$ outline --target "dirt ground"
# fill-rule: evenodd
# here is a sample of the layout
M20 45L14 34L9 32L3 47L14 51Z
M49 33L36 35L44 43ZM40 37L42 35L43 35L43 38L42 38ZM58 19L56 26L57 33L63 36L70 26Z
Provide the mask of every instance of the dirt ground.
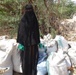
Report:
M23 75L20 73L14 72L14 74L12 75Z

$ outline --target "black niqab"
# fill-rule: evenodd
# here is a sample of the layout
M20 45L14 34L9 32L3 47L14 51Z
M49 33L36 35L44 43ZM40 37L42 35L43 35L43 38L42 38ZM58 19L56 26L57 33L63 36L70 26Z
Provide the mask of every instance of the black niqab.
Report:
M39 28L37 19L33 10L33 9L32 5L28 5L30 6L26 5L25 8L25 13L20 22L18 31L17 42L23 45L31 45L38 44L40 42L39 35L40 37L39 32Z

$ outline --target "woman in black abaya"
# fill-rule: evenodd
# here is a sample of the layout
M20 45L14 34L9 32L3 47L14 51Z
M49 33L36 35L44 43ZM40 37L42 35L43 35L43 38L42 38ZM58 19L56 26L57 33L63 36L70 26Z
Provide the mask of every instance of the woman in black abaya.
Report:
M31 4L27 4L25 7L25 13L22 18L20 22L18 31L17 42L23 45L25 49L24 50L23 52L22 50L21 57L22 61L22 65L23 75L36 75L37 73L36 66L37 68L38 56L38 44L40 43L39 28L37 19L33 9L33 6Z

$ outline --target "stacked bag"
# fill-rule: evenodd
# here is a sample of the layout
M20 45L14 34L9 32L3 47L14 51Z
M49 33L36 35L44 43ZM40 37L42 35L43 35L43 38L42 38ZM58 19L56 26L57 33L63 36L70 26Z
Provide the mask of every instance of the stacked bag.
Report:
M46 75L48 72L48 75L69 75L70 71L67 70L71 67L71 64L72 66L68 53L68 47L69 49L68 43L64 37L59 35L56 35L56 36L53 40L50 34L48 34L44 36L43 39L41 37L40 41L41 39L41 44L44 46L41 48L39 47L39 52L42 53L40 51L43 51L44 54L44 51L46 55L43 56L43 59L47 54L46 60L41 61L43 62L38 63L37 68L37 72L38 70L37 75Z
M0 74L5 75L13 75L13 70L19 73L22 73L21 65L20 58L20 53L18 49L18 44L17 44L15 39L7 39L4 38L0 39Z

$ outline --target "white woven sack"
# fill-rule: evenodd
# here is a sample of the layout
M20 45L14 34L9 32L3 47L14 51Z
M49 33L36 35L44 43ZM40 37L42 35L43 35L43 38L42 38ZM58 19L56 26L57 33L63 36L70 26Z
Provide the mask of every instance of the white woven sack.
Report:
M8 71L4 72L3 75L13 75L13 70L18 71L16 72L21 72L20 63L19 57L20 59L19 54L19 52L17 50L17 44L15 39L3 39L1 40L0 41L0 68L9 68Z
M53 52L49 55L49 56L47 60L47 65L48 75L68 75L67 66L65 60L65 58L62 51L57 52L59 53Z

